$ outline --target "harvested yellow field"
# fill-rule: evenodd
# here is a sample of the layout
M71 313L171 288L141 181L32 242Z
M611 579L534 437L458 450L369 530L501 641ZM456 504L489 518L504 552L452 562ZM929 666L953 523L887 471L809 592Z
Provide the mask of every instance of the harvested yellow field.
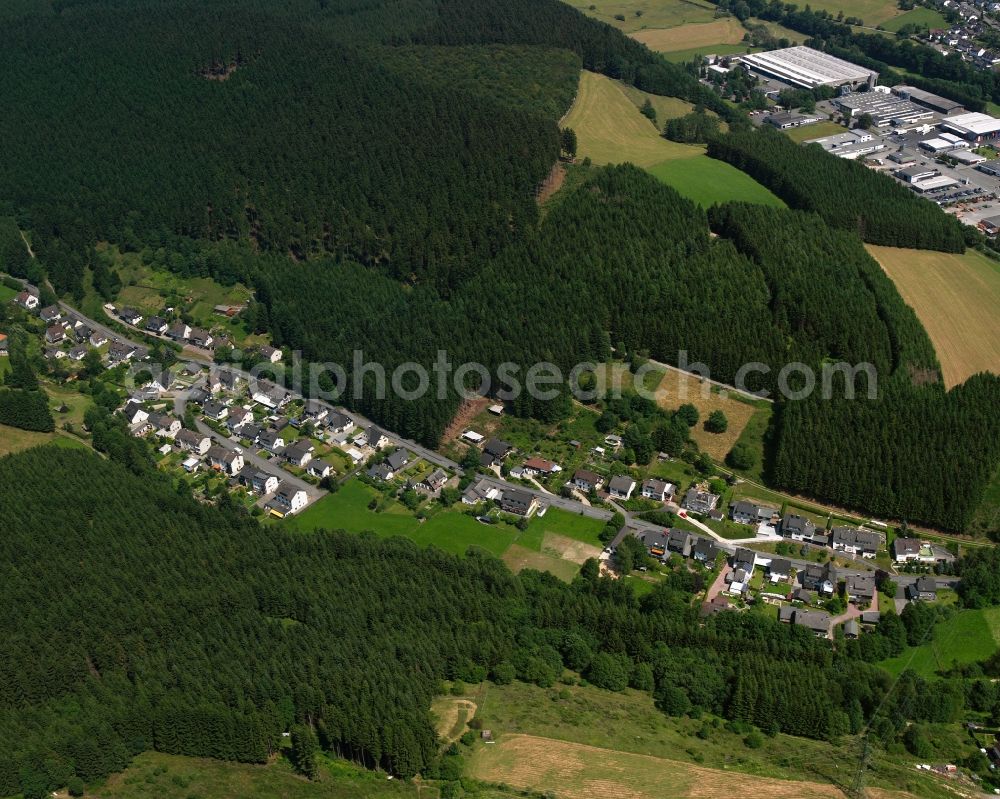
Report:
M543 553L550 554L557 558L581 565L589 558L598 558L602 552L599 547L565 536L546 531L543 536L542 547Z
M468 722L475 716L477 709L477 704L467 699L448 697L441 697L433 701L431 711L435 721L435 728L438 736L446 743L450 743L459 739L468 728Z
M743 41L746 31L738 20L730 17L697 24L692 24L672 28L643 30L630 34L635 39L655 51L662 52L682 51L722 44L738 44Z
M1000 265L974 250L968 250L964 255L867 245L868 250L894 282L905 302L913 308L929 335L941 364L945 384L949 388L959 384L975 373L985 371L1000 374Z
M502 735L496 744L478 748L470 764L471 774L478 779L493 783L505 783L519 789L553 793L563 799L713 799L731 794L735 783L740 784L740 793L749 796L766 796L772 799L829 799L844 796L835 786L808 782L774 779L711 769L656 757L622 752L553 739L521 734Z
M596 164L622 163L629 162L643 167L678 158L692 158L704 153L704 147L674 143L662 138L654 126L625 95L619 84L606 77L583 70L575 102L562 124L576 131L578 141L577 158L589 157Z

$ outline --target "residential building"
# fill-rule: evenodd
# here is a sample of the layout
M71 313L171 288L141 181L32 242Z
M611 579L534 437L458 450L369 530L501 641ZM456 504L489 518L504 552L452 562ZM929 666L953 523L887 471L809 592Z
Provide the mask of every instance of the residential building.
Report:
M779 513L777 509L744 500L740 500L731 504L729 510L729 515L731 520L740 524L753 525L770 520Z
M417 484L417 488L433 493L441 490L447 481L448 477L447 473L442 468L436 468L426 476L421 482Z
M811 540L816 529L816 525L812 521L801 515L792 513L788 513L781 519L779 532L783 537L798 541L806 541Z
M532 457L526 461L523 467L524 474L529 477L541 474L544 475L550 475L562 469L554 462L538 457Z
M538 500L534 495L528 492L515 489L503 491L500 501L500 506L503 511L526 517L534 513L538 506Z
M216 421L224 421L228 415L229 411L227 406L220 402L213 400L207 400L202 407L202 412L206 418Z
M669 547L669 535L662 533L647 533L640 537L645 545L650 556L659 559L666 558Z
M381 429L375 426L371 426L364 432L364 438L368 446L374 450L378 450L390 443L388 438Z
M649 478L644 480L641 486L641 496L662 503L672 500L676 491L676 486L668 482L653 478Z
M178 321L169 327L166 334L168 337L176 341L184 341L188 339L191 333L191 327L185 323Z
M840 551L853 555L859 555L866 558L875 558L883 538L876 532L841 526L832 528L830 536L830 546L836 551Z
M26 310L33 310L37 308L39 304L39 297L30 291L25 290L17 294L14 300L16 304Z
M849 619L844 624L844 636L848 639L855 639L859 637L860 631L859 625L857 619Z
M328 416L329 410L326 406L315 400L307 400L304 407L303 414L304 418L314 423L320 423Z
M389 481L394 477L395 473L387 463L382 463L371 466L366 473L369 478L381 481Z
M281 350L268 345L263 345L260 349L261 356L266 360L272 363L278 363L282 358L282 352Z
M61 311L58 305L52 305L42 309L39 313L39 317L45 322L51 324L61 319L62 315Z
M787 581L791 573L791 563L787 558L771 558L767 571L768 575L771 582Z
M310 460L306 470L308 475L321 479L328 477L332 471L331 465L322 459L314 459Z
M126 422L130 426L147 421L149 417L149 413L138 403L133 401L129 401L122 410L122 414L125 418Z
M327 428L333 433L340 433L348 431L354 426L354 422L347 416L338 412L331 412L326 418L325 423Z
M228 429L232 432L237 432L244 426L253 422L253 414L250 410L240 407L230 410L226 423Z
M166 414L158 413L154 413L149 415L149 421L152 426L155 433L159 436L173 439L182 427L180 420L175 417Z
M68 356L71 360L78 361L82 361L85 357L89 348L83 345L79 345L70 349Z
M307 466L312 459L315 448L307 439L300 439L286 447L282 454L286 461L292 465L300 468Z
M197 432L186 429L182 429L175 434L175 442L181 449L203 456L207 453L211 446L211 440L209 437Z
M501 463L507 456L513 448L509 443L496 438L490 438L483 447L483 451L480 460L481 464L488 467L492 467Z
M463 494L462 499L462 503L470 505L475 505L483 502L495 500L500 496L500 492L497 488L487 483L484 479L481 479L469 485Z
M218 445L213 445L208 451L207 456L209 463L212 468L232 476L238 474L244 467L244 459L242 454Z
M410 462L410 455L408 451L401 447L396 449L387 456L386 461L392 470L398 472Z
M672 528L668 531L667 538L667 549L671 552L675 552L685 557L690 556L698 538L688 531L677 528Z
M261 471L257 471L252 474L250 486L253 490L260 495L264 495L272 493L278 487L279 481L275 475Z
M574 474L573 481L573 485L580 490L589 493L598 490L603 484L603 478L594 472L583 469L579 469Z
M285 448L285 440L280 431L269 429L259 435L257 442L262 448L273 454L277 454Z
M909 599L923 601L934 601L937 597L937 582L931 577L926 575L922 575L913 583L907 587L907 595Z
M718 548L713 540L706 538L698 538L692 552L693 559L710 567L714 564L718 554Z
M838 577L836 569L831 562L822 565L816 564L808 565L801 573L802 587L808 590L816 591L827 596L831 596L837 591Z
M276 490L274 496L267 506L268 510L274 515L281 517L293 514L304 508L309 500L305 491L286 482L281 482Z
M939 564L946 565L955 562L955 556L949 551L939 545L913 538L896 538L893 543L893 552L894 560L898 563L917 562L928 565Z
M115 364L130 360L135 356L136 350L133 346L127 343L119 341L113 341L109 347L108 352L108 359L111 364Z
M136 308L126 307L119 312L120 319L129 325L136 326L142 321L143 316Z
M235 391L239 388L243 381L243 377L231 369L225 368L219 370L217 374L220 383L225 390L231 392Z
M212 335L208 331L198 328L190 328L189 334L187 338L191 344L197 347L204 348L210 347L214 340Z
M279 408L288 402L289 396L285 389L275 384L265 380L258 380L252 389L251 396L254 401L272 410Z
M145 330L151 333L161 335L166 333L168 329L168 323L162 318L157 316L153 316L146 320Z
M736 548L733 558L733 570L743 569L748 574L752 574L756 565L756 558L757 554L754 550L746 548Z
M91 333L89 340L90 344L94 347L101 347L109 341L107 337L102 331L96 330Z
M694 513L703 514L708 514L716 508L721 496L712 493L700 487L692 487L685 495L682 505L684 509Z
M845 582L845 591L848 599L856 604L867 604L873 601L876 591L875 577L871 576L849 575Z
M872 626L877 625L880 620L880 611L873 610L862 611L861 618L861 625Z
M802 626L809 630L817 637L825 637L829 634L831 618L828 613L821 611L808 610L800 608L793 608L789 606L784 606L780 609L786 613L778 615L781 621L789 621L797 626ZM792 617L790 618L781 618L781 615Z
M627 501L636 487L636 483L634 479L627 475L619 475L611 478L608 485L608 492L611 497Z
M57 324L55 324L48 327L45 334L45 340L50 344L55 344L64 340L66 336L64 326Z

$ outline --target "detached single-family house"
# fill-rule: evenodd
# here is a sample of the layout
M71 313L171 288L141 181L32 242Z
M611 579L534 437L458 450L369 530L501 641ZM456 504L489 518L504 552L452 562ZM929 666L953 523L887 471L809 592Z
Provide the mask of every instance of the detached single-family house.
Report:
M197 432L186 429L182 429L175 435L175 442L181 449L203 456L207 453L211 446L211 440L209 437Z
M208 348L212 344L214 340L211 334L206 330L199 328L191 328L187 338L192 345L202 348Z
M228 429L233 432L239 432L241 428L253 422L253 414L250 410L240 407L230 411L226 423Z
M304 507L308 501L306 492L286 482L281 482L278 487L274 496L267 506L269 511L274 515L282 517L296 513Z
M854 528L841 526L831 529L830 544L832 549L854 555L860 555L866 558L875 558L882 541L881 537L878 533Z
M329 415L329 410L326 406L315 400L307 400L304 407L303 414L303 418L314 423L320 423Z
M580 469L575 472L573 479L573 485L580 490L588 493L598 490L603 484L603 478L594 472L584 469Z
M142 408L140 404L130 400L122 409L122 413L125 418L128 425L131 426L148 420L149 416L148 412Z
M257 443L264 449L273 454L276 454L284 449L285 445L285 440L280 431L270 429L263 432L259 435Z
M61 319L62 315L60 308L56 305L52 305L42 309L39 313L39 317L44 321L51 324Z
M120 319L130 325L135 326L141 322L143 318L142 314L137 309L129 307L124 307L119 313Z
M775 557L771 559L767 569L768 576L771 582L787 581L791 573L791 564L788 559Z
M335 434L345 432L353 428L354 424L353 420L344 414L337 412L332 412L325 418L325 425L330 432Z
M483 478L468 486L463 494L462 499L463 504L471 505L475 505L483 502L495 500L502 494L497 488L487 483Z
M85 357L89 348L83 345L78 345L78 346L71 348L68 355L71 360L78 361L82 361Z
M753 573L755 567L757 554L755 550L744 548L736 548L733 558L733 570L743 569L749 576Z
M109 341L107 337L102 331L96 330L91 333L89 340L90 344L94 347L101 347Z
M741 500L730 504L729 515L731 520L739 524L752 525L771 520L778 513L777 509L744 500Z
M229 411L227 406L222 403L215 400L207 400L202 407L202 411L204 416L215 421L223 421L227 418Z
M236 372L227 368L219 370L217 374L220 384L224 389L231 392L237 390L243 381L242 376Z
M39 304L39 297L30 291L25 290L17 294L14 301L19 306L26 310L33 310L37 308Z
M609 434L604 438L604 443L615 451L621 449L623 441L620 436L613 434Z
M441 490L447 481L448 477L447 473L442 468L436 468L425 477L416 487L428 492L433 493Z
M694 547L697 542L698 538L688 531L677 528L672 528L668 531L667 538L667 548L670 552L674 552L679 554L686 558L690 556Z
M561 467L557 464L551 461L538 457L532 457L526 461L523 467L523 472L526 477L532 477L540 474L545 475L549 475L561 471Z
M481 465L488 467L492 467L501 463L507 456L513 448L509 443L495 438L490 438L484 446L480 461Z
M402 447L396 449L386 457L386 461L393 471L398 472L410 462L410 454Z
M173 439L182 428L180 420L175 417L166 414L158 413L154 413L149 416L149 421L152 426L154 431L158 436Z
M666 557L668 553L669 535L664 533L648 533L640 537L645 545L650 556L658 559L662 559Z
M275 475L261 471L255 471L251 477L250 486L253 491L261 495L269 494L276 490L279 484L279 480Z
M285 448L283 455L288 463L297 467L306 467L312 459L315 448L307 439L300 439Z
M263 359L273 363L278 363L282 358L282 352L281 350L268 345L264 345L260 347L260 352Z
M640 492L642 497L662 503L672 499L676 491L676 487L672 484L668 482L653 478L650 478L643 481Z
M798 626L802 626L808 629L817 637L826 637L829 633L831 616L823 611L806 610L797 607L793 611L793 623Z
M912 600L933 601L937 599L937 582L931 577L926 575L922 575L913 583L907 587L907 592L908 598Z
M809 564L801 573L802 587L808 590L817 591L823 595L830 596L836 592L838 580L836 569L830 562L822 565L816 564Z
M816 525L810 520L798 514L791 513L787 513L781 520L779 532L783 537L798 541L811 541L816 528Z
M608 494L612 497L624 500L629 500L636 487L636 481L628 475L620 475L612 477L608 484Z
M168 337L176 341L184 341L188 339L191 333L191 327L184 322L178 321L169 327L166 333Z
M145 330L151 333L162 335L166 333L168 329L168 323L162 318L157 316L153 316L146 320Z
M379 450L383 447L389 445L389 440L382 430L376 426L371 426L365 430L362 436L365 443L373 450Z
M308 464L306 471L311 476L321 479L328 477L332 471L331 465L327 462L321 459L311 459Z
M251 393L252 399L256 402L272 410L276 409L287 403L289 396L285 389L275 384L265 380L259 380L253 387Z
M720 499L719 495L694 487L693 487L686 492L682 505L683 508L691 512L701 514L708 514L716 508Z
M108 352L108 358L110 363L115 364L130 360L135 356L136 350L132 345L119 341L113 341L109 347Z
M244 460L243 455L220 445L213 445L208 451L207 456L210 466L217 471L221 471L229 475L233 476L239 473L244 467Z
M385 482L390 480L394 477L395 473L389 465L385 462L371 466L366 473L369 478Z
M875 579L873 576L851 575L845 580L845 591L848 599L856 604L863 604L872 602L875 595L876 589Z
M47 328L45 335L45 340L50 344L58 343L64 340L66 336L65 330L62 325L54 324Z
M538 506L537 498L531 493L524 491L513 489L511 490L504 490L500 502L501 509L509 513L527 517L534 513Z
M697 540L692 552L692 556L695 561L711 566L715 562L718 552L718 548L713 540L702 537Z

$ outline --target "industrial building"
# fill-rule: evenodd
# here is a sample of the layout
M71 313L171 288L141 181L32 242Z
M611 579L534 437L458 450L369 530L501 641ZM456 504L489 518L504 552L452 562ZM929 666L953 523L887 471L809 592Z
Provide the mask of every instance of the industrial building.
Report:
M1000 119L978 112L972 112L945 118L940 125L941 130L958 136L967 141L977 143L994 139L1000 136Z
M765 118L765 122L781 130L817 123L824 118L815 114L809 115L791 112L778 112L771 114Z
M811 89L821 86L839 87L845 85L855 86L864 85L874 86L878 73L806 46L795 46L778 50L744 55L742 64L752 71L771 77L800 88Z
M964 111L964 107L959 103L912 86L899 85L892 88L893 93L902 99L907 100L941 114L946 115Z
M837 134L807 141L803 144L815 144L820 146L828 152L842 158L853 159L875 152L886 149L886 144L880 140L876 140L871 134L862 130L856 129Z
M975 168L979 171L994 177L1000 177L1000 162L987 160L987 161L977 164Z
M834 104L844 113L853 118L866 114L870 115L874 124L879 127L911 124L932 118L933 112L891 94L887 91L872 90L867 92L848 93L834 99Z
M895 177L909 183L915 183L929 179L941 175L940 171L934 167L917 165L897 170L893 173Z
M959 149L966 149L970 146L968 142L953 134L949 133L943 133L939 136L919 142L920 147L933 153L939 153L948 152Z
M948 157L961 164L966 165L975 165L986 161L985 156L966 150L959 150L948 153Z

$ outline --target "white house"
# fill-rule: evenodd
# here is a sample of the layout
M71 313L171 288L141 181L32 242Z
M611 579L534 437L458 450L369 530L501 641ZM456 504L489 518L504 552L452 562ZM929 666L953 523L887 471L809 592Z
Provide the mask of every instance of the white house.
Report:
M129 401L123 409L122 413L126 420L129 426L139 424L147 421L149 417L148 412L143 409L137 402Z
M279 518L296 513L307 505L308 499L305 491L287 483L280 483L274 496L267 506L271 513Z
M636 481L627 475L619 475L611 479L608 485L608 491L611 496L619 499L628 500L636 487Z

